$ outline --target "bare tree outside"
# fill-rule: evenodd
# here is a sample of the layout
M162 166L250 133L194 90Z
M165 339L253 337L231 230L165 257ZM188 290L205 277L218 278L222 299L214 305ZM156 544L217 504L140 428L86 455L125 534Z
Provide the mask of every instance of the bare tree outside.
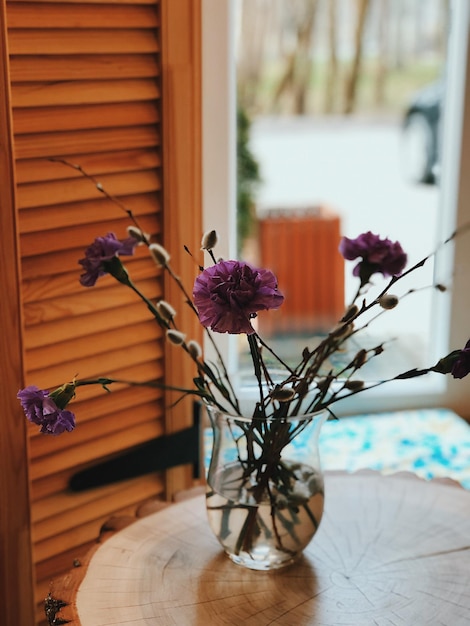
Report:
M238 0L239 14L238 63L238 89L239 103L249 116L286 115L350 114L366 111L369 115L396 112L412 91L436 78L440 73L448 32L449 0Z
M375 86L375 100L377 107L382 106L385 100L385 91L387 75L389 68L389 44L390 40L389 30L387 26L390 18L390 7L389 0L381 0L378 9L379 13L377 23L379 46L378 44L376 71Z

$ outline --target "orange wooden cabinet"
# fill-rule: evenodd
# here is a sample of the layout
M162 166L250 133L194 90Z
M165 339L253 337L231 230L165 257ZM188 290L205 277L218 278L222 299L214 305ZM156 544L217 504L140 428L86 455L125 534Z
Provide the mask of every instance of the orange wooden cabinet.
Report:
M340 216L332 210L323 206L300 209L274 209L264 215L259 224L259 235L261 262L262 266L271 269L276 275L279 287L285 296L285 300L280 310L265 316L260 315L259 326L265 334L286 333L313 333L328 330L338 321L344 312L344 262L338 250L341 234Z

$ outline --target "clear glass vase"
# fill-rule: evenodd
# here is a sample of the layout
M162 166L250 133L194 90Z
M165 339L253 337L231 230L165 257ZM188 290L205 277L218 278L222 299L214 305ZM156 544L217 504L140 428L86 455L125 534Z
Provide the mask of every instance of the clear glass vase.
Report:
M286 418L254 418L229 415L213 406L207 406L213 430L213 448L207 478L206 504L210 526L225 551L234 562L251 569L270 570L286 566L297 559L316 533L322 517L324 504L324 482L320 464L318 445L319 431L329 415L325 412Z

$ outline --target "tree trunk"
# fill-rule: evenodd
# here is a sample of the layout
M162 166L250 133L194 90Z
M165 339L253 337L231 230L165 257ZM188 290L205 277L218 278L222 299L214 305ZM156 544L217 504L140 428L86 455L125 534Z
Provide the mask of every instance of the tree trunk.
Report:
M273 31L271 27L272 21L272 13L265 0L243 0L242 5L241 31L239 45L239 61L237 71L238 97L240 105L250 113L259 106L260 91L259 86L263 77L263 72L269 33Z
M324 113L328 114L333 113L334 107L335 95L338 71L338 61L336 52L337 34L336 22L337 18L337 5L336 0L330 0L328 3L328 35L329 53L325 87Z
M381 0L379 7L378 26L378 37L379 47L377 61L375 88L375 105L382 106L385 101L385 88L388 70L388 49L389 45L388 30L388 26L390 18L389 5L389 0Z
M356 102L357 86L362 59L362 45L363 35L369 4L369 0L357 0L357 21L355 35L354 56L350 72L346 79L344 107L343 112L350 115L354 110Z
M296 43L292 52L287 56L285 66L273 98L273 109L279 109L281 100L285 97L291 101L290 109L294 114L301 115L307 113L307 98L312 72L312 56L310 50L314 29L318 0L305 0L289 6L291 17L295 22L295 31Z
M394 69L401 69L404 64L405 51L404 47L405 39L403 35L404 21L404 7L403 0L395 0L393 20L395 25L394 50Z

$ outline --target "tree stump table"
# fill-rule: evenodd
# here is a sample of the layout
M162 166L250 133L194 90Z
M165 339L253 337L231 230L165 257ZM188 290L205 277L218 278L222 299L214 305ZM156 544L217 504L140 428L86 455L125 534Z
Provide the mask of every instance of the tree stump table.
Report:
M83 567L75 570L53 587L53 597L68 603L55 618L69 619L74 626L216 626L220 625L247 626L354 626L462 626L470 624L470 490L437 481L425 481L406 474L384 476L374 472L362 472L354 474L332 473L326 475L325 512L318 532L299 562L284 569L266 573L246 570L232 563L221 550L207 523L203 496L173 504L118 531L97 548Z

